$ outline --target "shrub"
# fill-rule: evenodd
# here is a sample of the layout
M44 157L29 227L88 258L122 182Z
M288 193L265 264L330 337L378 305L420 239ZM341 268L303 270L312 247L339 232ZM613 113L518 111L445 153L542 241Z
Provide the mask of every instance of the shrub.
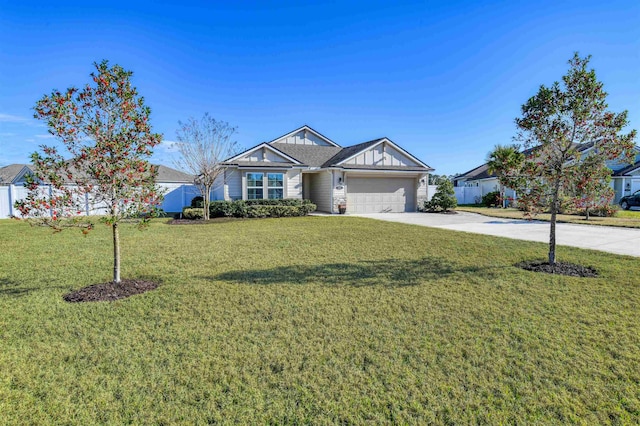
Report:
M501 205L501 199L499 191L495 191L485 194L482 198L482 204L487 207L497 207Z
M612 217L619 211L619 206L614 204L609 205L601 206L589 210L589 216L606 217ZM586 216L586 210L582 209L577 213L581 216Z
M309 200L289 199L279 200L269 199L267 200L247 200L225 201L212 201L209 207L210 217L264 218L269 217L281 217L304 216L316 210L316 205ZM202 210L186 207L183 211L183 217L187 219L202 219Z
M202 196L195 196L191 201L191 207L196 208L203 208L204 204L204 200Z
M210 218L217 217L231 217L235 216L235 212L236 206L235 208L234 202L228 201L214 201L209 204Z
M436 191L431 200L424 203L424 209L429 212L448 211L457 207L457 200L455 196L455 191L452 182L447 179L441 179Z
M193 208L187 207L183 209L182 216L185 219L195 220L202 219L203 217L203 209L201 208Z

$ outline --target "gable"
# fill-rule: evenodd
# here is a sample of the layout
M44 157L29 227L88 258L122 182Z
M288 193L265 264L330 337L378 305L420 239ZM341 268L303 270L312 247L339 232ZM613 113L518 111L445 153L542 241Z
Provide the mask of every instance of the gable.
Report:
M20 184L26 182L26 175L32 171L28 166L23 164L12 164L7 166L0 168L0 184Z
M280 151L266 143L263 143L228 160L224 163L270 163L301 164L297 160Z
M384 141L367 149L366 149L346 160L341 164L346 165L375 166L395 166L420 167L420 164L398 149L392 144L387 141Z
M298 145L317 146L329 146L337 147L339 145L307 126L304 126L269 142L270 145L276 143L281 144Z

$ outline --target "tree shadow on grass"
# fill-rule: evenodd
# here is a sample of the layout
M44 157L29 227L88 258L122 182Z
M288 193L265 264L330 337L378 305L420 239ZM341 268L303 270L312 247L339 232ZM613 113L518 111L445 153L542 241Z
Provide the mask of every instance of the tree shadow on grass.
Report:
M47 290L52 288L59 289L65 287L26 287L17 282L12 280L8 278L2 277L0 280L0 297L5 296L10 296L15 297L24 296L37 291Z
M418 260L401 260L395 259L358 261L350 263L338 263L318 265L292 265L260 270L244 270L232 271L209 277L200 277L210 280L231 282L256 285L321 283L329 285L369 286L376 285L399 287L417 285L427 281L433 281L447 277L457 273L487 274L488 267L461 267L445 259L433 257L426 257Z

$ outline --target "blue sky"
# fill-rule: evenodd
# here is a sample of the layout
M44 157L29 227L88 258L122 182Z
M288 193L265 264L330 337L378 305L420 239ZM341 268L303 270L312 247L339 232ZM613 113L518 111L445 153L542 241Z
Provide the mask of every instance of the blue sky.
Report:
M0 165L26 161L40 143L51 143L46 127L32 118L34 102L50 91L88 83L93 62L106 59L134 72L133 81L152 109L152 125L168 141L174 140L178 121L207 112L238 127L237 141L246 148L307 124L345 147L385 135L443 174L461 173L480 164L495 144L509 143L516 130L512 121L520 114L520 106L543 85L561 78L574 51L594 55L591 63L609 94L609 107L614 111L628 110L632 128L640 128L640 1L526 1L484 2L469 1L377 2L140 2L20 2L0 0ZM173 165L169 141L157 150L153 161Z

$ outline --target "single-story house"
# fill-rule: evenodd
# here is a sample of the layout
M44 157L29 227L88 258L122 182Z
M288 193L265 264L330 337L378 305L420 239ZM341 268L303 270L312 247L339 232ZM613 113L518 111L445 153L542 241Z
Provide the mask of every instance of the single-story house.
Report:
M427 199L428 175L433 169L392 141L385 137L347 147L342 146L308 126L305 125L269 142L263 142L223 162L224 171L214 186L213 200L224 200L280 198L309 199L317 205L318 212L339 213L339 205L346 205L346 213L397 212L412 212Z
M193 183L193 176L163 165L158 165L157 185L164 194L164 200L161 208L166 212L181 212L183 207L190 204L191 200L200 193L198 189ZM0 218L7 218L16 213L13 206L16 201L26 197L28 191L24 186L26 175L32 171L29 165L25 164L11 164L0 168ZM99 214L100 212L87 206L87 212L93 214Z
M499 181L495 173L490 173L488 167L487 162L479 166L453 178L454 188L455 188L459 203L469 203L473 201L467 196L465 196L465 189L475 197L481 197L486 194L493 191L499 191L500 187ZM640 189L640 148L636 147L636 156L632 165L617 161L610 161L606 164L612 171L612 177L611 186L615 192L615 197L613 202L617 203L623 195L628 195L636 190ZM582 154L587 154L593 147L593 143L584 143L577 150ZM508 188L504 191L506 196L516 199L518 195L512 190ZM523 152L527 154L528 150Z

